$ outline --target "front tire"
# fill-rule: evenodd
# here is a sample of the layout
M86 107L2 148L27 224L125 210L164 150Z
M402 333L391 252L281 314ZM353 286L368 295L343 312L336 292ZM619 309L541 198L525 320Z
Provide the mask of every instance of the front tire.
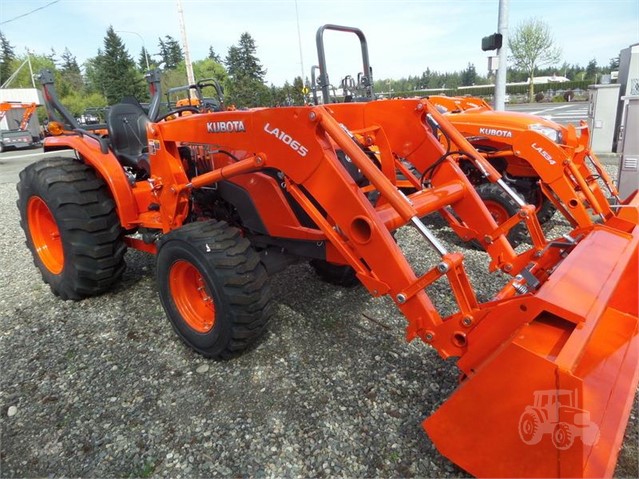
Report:
M505 193L497 183L485 183L477 186L476 191L489 211L495 222L499 225L519 212L519 207L515 201ZM525 235L525 226L520 223L510 229L507 235L508 240L514 248L523 242Z
M102 293L110 289L120 278L125 268L124 256L126 247L122 239L122 230L115 208L115 204L105 183L90 166L70 158L52 158L29 165L20 174L17 205L21 216L21 224L26 236L26 243L45 282L49 284L53 293L64 299L77 300Z
M241 237L238 229L229 226L224 222L212 221L191 223L167 234L160 241L157 259L157 279L160 298L168 318L179 337L190 347L204 356L224 359L239 353L249 347L263 332L271 315L271 294L267 274L258 256L246 238Z

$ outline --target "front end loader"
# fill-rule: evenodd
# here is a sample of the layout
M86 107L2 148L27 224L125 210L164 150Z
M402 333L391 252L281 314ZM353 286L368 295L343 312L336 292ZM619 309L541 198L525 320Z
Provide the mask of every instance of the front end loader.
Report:
M635 223L616 216L549 241L544 235L531 205L524 204L495 170L429 101L421 99L196 113L178 118L174 110L158 116L159 92L151 77L155 93L148 113L130 102L110 108L107 138L82 131L58 101L50 73L43 72L41 79L50 116L61 134L45 139L45 150L71 149L77 157L41 160L22 171L18 186L21 221L35 263L54 293L65 299L77 299L105 292L120 280L126 246L155 254L159 298L176 333L188 346L207 357L228 358L246 349L262 333L272 313L269 276L296 261L311 261L336 274L351 275L374 296L388 295L407 320L406 340L419 339L437 350L442 358L457 357L462 376L459 388L423 425L440 452L474 475L492 477L598 477L612 474L637 385L639 347L637 281L639 229ZM596 442L573 441L571 448L556 448L547 434L534 445L529 439L535 420L520 421L539 391L575 391L573 409L586 412L601 434ZM454 231L482 243L490 258L490 266L511 276L490 301L480 302L464 266L464 254L448 250L421 218L436 213L446 217ZM435 123L492 182L519 204L518 214L498 226L459 165L459 154L445 150L432 130ZM417 266L426 273L417 274L392 235L396 229L413 226L440 258L435 264ZM443 317L424 288L438 280L448 281L459 309ZM533 246L517 254L507 239L508 230L520 222L528 228ZM418 168L433 164L427 184L405 167L407 161Z

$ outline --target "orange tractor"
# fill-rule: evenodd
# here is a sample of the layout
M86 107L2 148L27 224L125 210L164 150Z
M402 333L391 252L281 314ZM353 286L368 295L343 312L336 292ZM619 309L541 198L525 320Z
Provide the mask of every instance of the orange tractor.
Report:
M537 206L537 213L541 222L548 220L557 208L573 226L587 226L615 215L615 208L624 208L616 187L596 156L589 148L590 136L586 121L577 126L558 124L547 119L523 113L494 111L481 99L436 96L428 98L445 113L453 125L506 177L508 182L530 203ZM513 207L506 201L500 201L470 162L462 159L461 166L473 182L498 221L512 213Z
M59 125L59 135L45 139L45 150L72 149L78 158L49 158L29 166L20 174L18 207L28 246L45 282L63 299L79 299L107 291L120 280L127 246L157 255L156 280L161 303L175 331L188 346L207 357L226 358L245 350L263 331L272 313L269 276L296 261L311 261L326 278L355 278L374 296L389 295L407 321L406 340L419 339L437 350L442 358L457 357L463 375L458 389L423 425L440 452L476 476L595 477L612 474L637 385L639 352L637 293L639 227L621 215L573 231L561 238L546 240L531 205L525 204L495 169L431 103L425 99L195 113L167 121L184 109L159 114L159 82L151 78L153 97L148 113L132 102L115 105L109 111L107 139L82 130L58 102L50 71L40 75L51 121ZM602 437L595 443L576 442L571 448L557 449L549 439L528 445L520 436L519 420L536 391L575 390L579 409L589 412ZM506 272L510 278L492 300L480 303L465 270L463 253L450 251L420 218L437 212L445 216L454 231L480 242L490 257L490 269ZM518 213L498 226L459 165L460 152L519 205ZM418 276L392 235L395 230L406 226L413 226L440 258ZM459 310L443 317L424 289L439 280L448 280ZM517 254L505 234L520 222L529 229L533 246ZM426 184L404 165L408 162L431 173ZM454 148L446 152L430 126L447 135ZM412 193L399 183L412 184Z
M537 215L542 224L549 220L557 208L573 227L582 226L586 227L614 216L632 202L632 197L622 201L614 184L596 156L589 148L590 136L585 121L578 128L571 125L564 126L540 117L523 113L494 111L483 99L472 97L450 97L437 95L428 98L466 138L481 155L485 157L502 176L504 181L527 202L535 206ZM312 70L314 104L321 102L316 90L322 90L321 103L360 101L371 101L375 99L372 76L366 39L362 31L357 28L330 24L319 27L316 37L319 65ZM326 56L323 37L326 30L353 33L359 38L362 56L362 71L354 78L348 74L340 83L343 94L340 99L330 95ZM486 180L484 172L476 167L473 160L462 151L458 156L459 165L466 174L499 225L515 214L520 206L497 185ZM508 239L516 245L523 240L525 231L517 227L510 230ZM448 135L439 131L437 125L430 124L447 151L451 151ZM413 172L428 177L429 170ZM639 216L634 216L633 222L639 223ZM631 209L624 214L632 214Z

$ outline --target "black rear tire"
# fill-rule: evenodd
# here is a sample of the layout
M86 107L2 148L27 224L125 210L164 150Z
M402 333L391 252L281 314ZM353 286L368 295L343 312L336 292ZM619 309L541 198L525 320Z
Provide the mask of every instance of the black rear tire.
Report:
M353 287L359 285L360 282L355 273L355 271L351 266L334 264L324 260L315 259L308 262L322 280L328 283L344 287Z
M123 233L112 197L104 180L97 176L92 167L71 158L60 157L43 160L28 166L20 174L17 205L21 216L20 224L26 235L26 244L32 253L35 264L41 272L43 280L50 285L52 292L63 299L77 300L102 293L110 289L120 278L125 268L124 255L127 250L122 238ZM51 234L52 239L47 238L47 232Z
M264 331L272 312L271 293L268 277L258 255L253 249L249 241L241 236L239 230L222 221L211 221L191 223L169 233L160 240L157 258L157 281L160 298L168 318L179 337L190 347L204 356L223 359L236 355L250 346Z

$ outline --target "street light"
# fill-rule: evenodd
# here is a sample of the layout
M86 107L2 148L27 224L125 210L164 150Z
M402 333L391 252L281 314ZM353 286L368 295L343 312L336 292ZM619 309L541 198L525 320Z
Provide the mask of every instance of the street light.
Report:
M148 56L148 51L147 51L143 37L138 33L133 31L117 30L114 32L119 33L125 33L137 35L140 39L142 43L145 55L145 59L146 63L147 71L150 70L150 66Z

